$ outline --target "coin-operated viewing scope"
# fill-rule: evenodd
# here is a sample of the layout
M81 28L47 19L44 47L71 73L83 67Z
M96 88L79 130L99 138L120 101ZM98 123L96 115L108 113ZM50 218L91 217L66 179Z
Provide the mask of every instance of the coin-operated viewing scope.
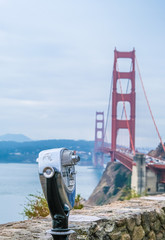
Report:
M51 234L54 239L62 240L67 239L69 234L74 232L68 228L68 219L70 210L73 208L75 200L76 184L76 178L75 165L80 159L79 155L78 157L75 152L64 148L53 149L47 150L40 152L37 161L39 164L39 172L40 180L45 197L48 203L48 205L52 219L52 229L46 232Z

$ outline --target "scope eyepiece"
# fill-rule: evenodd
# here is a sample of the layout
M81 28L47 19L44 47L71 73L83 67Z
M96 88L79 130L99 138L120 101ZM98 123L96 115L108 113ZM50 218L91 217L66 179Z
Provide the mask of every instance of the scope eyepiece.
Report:
M44 177L49 178L53 177L55 173L55 170L51 167L46 167L43 169L43 173Z

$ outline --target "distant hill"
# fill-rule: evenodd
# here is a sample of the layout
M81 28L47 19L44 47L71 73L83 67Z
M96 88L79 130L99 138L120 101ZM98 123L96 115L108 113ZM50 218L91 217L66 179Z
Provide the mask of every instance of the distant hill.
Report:
M157 159L165 160L165 153L161 143L159 143L159 144L155 150L151 150L148 154L149 155L152 157L159 158ZM165 147L165 142L164 145Z
M31 139L26 136L22 134L4 134L6 135L1 135L0 137L0 141L9 141L20 142L24 142L33 141Z
M76 140L42 140L40 141L26 141L22 142L8 141L0 141L0 163L36 163L36 160L40 151L55 148L59 148L64 147L68 149L75 150L80 157L81 159L79 164L82 165L92 165L92 159L94 143L93 141Z

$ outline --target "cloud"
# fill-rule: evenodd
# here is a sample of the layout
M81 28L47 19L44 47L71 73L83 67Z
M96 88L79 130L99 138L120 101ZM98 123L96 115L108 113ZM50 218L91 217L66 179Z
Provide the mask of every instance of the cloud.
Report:
M163 3L162 7L157 3L149 2L150 6L141 0L135 3L129 0L116 2L105 0L80 1L74 0L62 1L27 0L23 1L19 0L0 0L0 9L0 109L1 113L0 120L2 128L0 134L11 132L23 133L34 139L59 138L94 139L95 115L95 110L107 110L110 83L113 66L113 53L115 45L120 51L129 51L135 47L138 60L148 96L151 100L151 105L158 118L163 119L163 110L164 96L163 84L165 72L164 63L165 50L164 46L165 34L163 24L164 20ZM143 110L139 115L142 122L149 117L144 117L145 106L139 89L137 94L140 107L136 108ZM165 135L164 130L162 126L162 135Z

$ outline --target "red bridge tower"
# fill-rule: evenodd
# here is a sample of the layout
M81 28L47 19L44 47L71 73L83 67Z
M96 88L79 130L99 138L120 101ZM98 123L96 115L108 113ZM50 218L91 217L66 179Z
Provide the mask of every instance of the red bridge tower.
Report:
M96 112L96 117L95 134L95 138L94 155L94 165L96 166L98 165L103 166L104 160L103 155L104 155L103 151L104 143L104 112Z
M112 103L112 125L111 146L111 161L115 161L115 156L114 156L116 149L117 133L119 129L128 129L129 133L130 143L130 148L132 151L135 145L135 50L134 50L130 52L120 52L115 49L114 54L114 59L113 78L113 82ZM117 108L118 102L123 102L123 106L125 101L130 103L130 118L125 120L121 120L117 119ZM119 72L117 61L118 58L130 58L132 61L132 68L130 72ZM121 89L121 93L117 93L117 81L122 81L122 79L130 79L132 85L131 92L127 94L127 93L123 94Z

